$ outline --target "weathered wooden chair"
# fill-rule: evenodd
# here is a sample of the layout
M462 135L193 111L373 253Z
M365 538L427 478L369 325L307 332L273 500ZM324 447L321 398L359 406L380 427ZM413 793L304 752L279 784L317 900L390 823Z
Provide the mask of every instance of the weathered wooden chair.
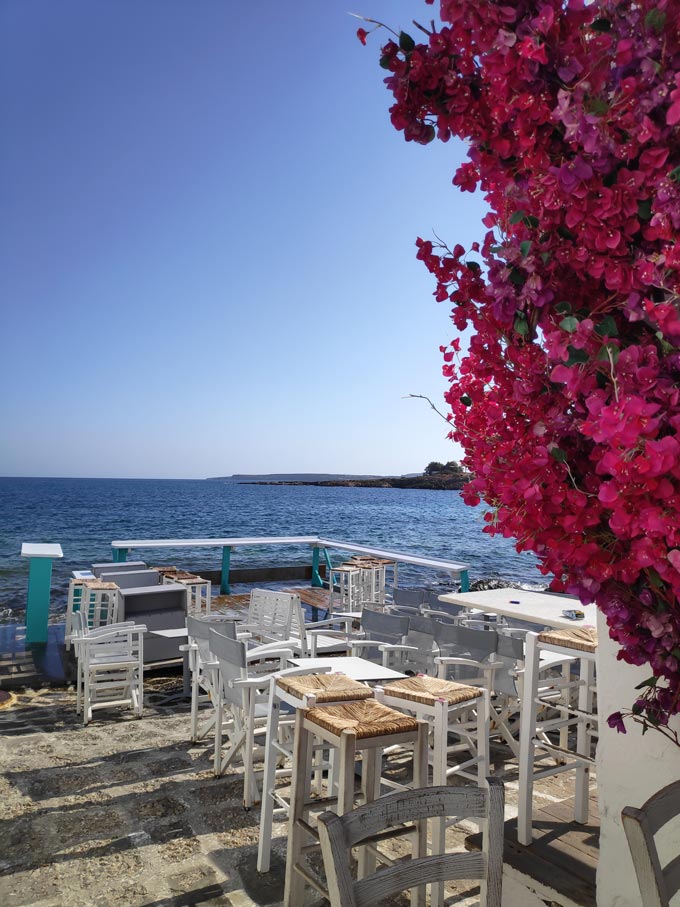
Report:
M135 710L137 717L142 717L143 703L143 638L147 627L129 622L88 629L86 612L78 611L74 616L77 632L71 637L78 662L77 675L77 713L82 713L85 726L91 721L93 709L122 706Z
M680 857L678 845L680 838L680 780L665 787L650 798L639 808L627 806L622 811L622 822L628 841L640 889L642 907L667 907L673 897L680 889ZM656 835L664 829L661 835L667 837L666 849L671 855L669 862L662 866ZM670 830L666 827L674 820L674 825Z
M267 646L247 651L243 641L232 639L211 627L209 631L209 649L219 665L219 677L216 707L214 757L214 773L217 778L240 756L244 767L244 807L249 808L260 799L253 763L258 752L262 757L268 717L270 681L271 673L284 669L292 654L290 649L277 649ZM229 749L223 754L223 737L226 731ZM257 739L262 742L256 750Z
M501 780L488 778L488 787L472 788L433 787L389 794L343 815L325 811L318 819L318 829L326 874L331 907L368 907L391 895L407 890L413 890L412 904L424 905L425 885L459 879L480 879L480 907L501 907L503 856L504 792ZM434 853L426 856L426 820L440 820L449 816L480 819L483 827L483 843L481 852ZM413 856L410 862L401 861L356 880L352 877L352 848L376 845L390 836L402 835L410 828L403 823L413 823L415 842Z
M209 650L209 633L211 627L218 630L226 636L236 639L236 623L232 621L211 621L187 615L186 621L188 640L187 644L180 646L180 651L187 652L189 667L191 674L191 715L190 730L192 742L196 742L206 736L215 726L219 663ZM204 704L212 706L201 722L199 719L199 709Z

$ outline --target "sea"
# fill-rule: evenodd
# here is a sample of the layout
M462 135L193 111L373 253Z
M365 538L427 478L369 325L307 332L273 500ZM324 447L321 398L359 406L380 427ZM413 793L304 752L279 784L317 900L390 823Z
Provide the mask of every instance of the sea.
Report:
M111 541L129 539L170 539L318 535L352 543L441 558L469 565L470 581L500 580L529 589L545 588L547 583L532 554L515 552L512 541L483 533L483 507L471 508L464 505L458 492L411 489L241 484L233 481L187 480L35 478L0 478L0 619L19 619L26 605L28 561L20 556L22 542L60 543L65 557L54 562L50 608L54 618L65 609L69 577L74 569L87 569L94 562L111 560ZM153 564L172 564L194 572L221 567L221 548L133 549L127 557ZM310 564L311 556L308 546L276 546L234 548L231 567ZM405 564L399 568L399 585L425 585L443 591L451 587L451 577L445 573ZM349 555L340 551L331 553L334 566Z

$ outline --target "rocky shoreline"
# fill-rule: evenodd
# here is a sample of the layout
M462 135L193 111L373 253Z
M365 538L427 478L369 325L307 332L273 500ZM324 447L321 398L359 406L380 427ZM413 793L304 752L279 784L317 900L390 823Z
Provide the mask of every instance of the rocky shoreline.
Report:
M431 476L405 477L382 477L378 479L362 480L335 480L313 481L292 480L282 481L254 481L240 482L237 484L258 485L277 485L336 487L396 488L403 489L413 489L442 490L446 491L463 489L468 480L467 476L453 475L435 475Z

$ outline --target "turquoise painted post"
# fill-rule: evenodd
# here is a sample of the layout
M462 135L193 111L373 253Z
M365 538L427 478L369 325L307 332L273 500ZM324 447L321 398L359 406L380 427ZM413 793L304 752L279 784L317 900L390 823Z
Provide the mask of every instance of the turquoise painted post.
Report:
M323 582L319 573L319 560L320 552L318 546L314 546L312 550L312 568L311 587L323 587Z
M222 566L220 590L221 594L229 595L230 593L229 577L231 548L230 546L224 546L222 553Z
M29 571L26 616L26 643L31 644L43 644L47 642L50 593L52 569L52 560L56 557L63 557L61 546L57 544L42 544L22 543L21 556L29 558Z
M460 577L461 593L470 592L470 587L469 574L467 569L460 571Z
M125 562L127 558L128 549L124 548L113 548L112 550L114 562Z

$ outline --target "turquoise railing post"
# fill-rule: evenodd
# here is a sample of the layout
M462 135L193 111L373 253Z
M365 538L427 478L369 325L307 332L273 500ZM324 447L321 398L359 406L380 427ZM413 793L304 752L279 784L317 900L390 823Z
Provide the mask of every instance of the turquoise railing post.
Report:
M220 590L221 594L228 595L230 594L229 576L231 548L230 546L224 546L222 552L222 565Z
M460 583L461 589L459 590L463 593L470 591L470 586L469 575L468 570L461 570L459 575L460 577Z
M320 551L318 546L314 546L312 550L312 568L311 587L322 587L323 583L319 571L319 567Z
M26 643L31 644L43 644L47 642L49 608L52 568L52 559L64 557L60 544L42 544L22 543L21 556L29 558L29 571L26 616Z
M113 556L113 562L125 562L127 558L128 550L127 548L112 548Z

